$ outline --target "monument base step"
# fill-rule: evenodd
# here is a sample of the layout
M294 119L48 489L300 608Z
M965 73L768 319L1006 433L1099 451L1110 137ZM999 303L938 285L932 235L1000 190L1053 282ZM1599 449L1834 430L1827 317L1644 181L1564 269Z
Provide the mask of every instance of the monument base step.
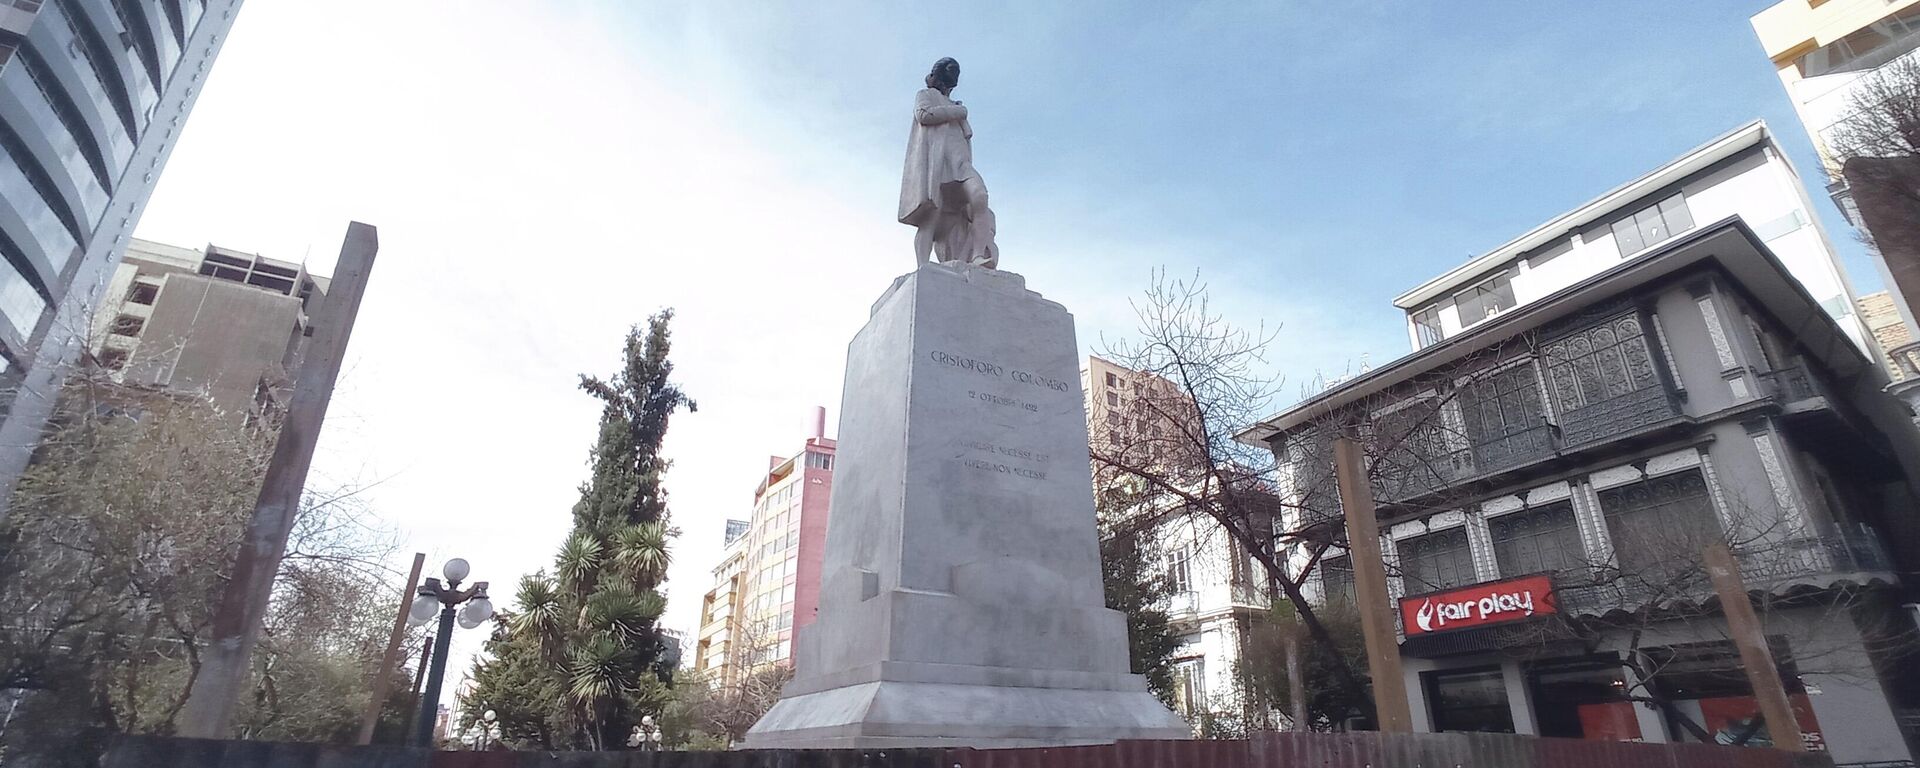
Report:
M1190 727L1148 691L1095 690L908 682L882 680L823 690L780 700L748 733L742 747L752 749L920 747L959 746L981 748L1060 746L1108 743L1122 739L1191 739Z

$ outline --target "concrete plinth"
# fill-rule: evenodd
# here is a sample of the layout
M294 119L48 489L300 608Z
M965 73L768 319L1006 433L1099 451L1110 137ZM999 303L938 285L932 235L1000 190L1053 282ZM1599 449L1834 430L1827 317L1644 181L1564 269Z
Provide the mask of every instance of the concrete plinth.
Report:
M1149 693L1143 677L1129 673L1124 617L1104 606L1073 320L1065 308L1026 289L1020 275L987 269L929 265L894 281L849 349L818 619L795 636L795 679L744 741L747 748L950 746L1038 746L1189 737L1186 724Z

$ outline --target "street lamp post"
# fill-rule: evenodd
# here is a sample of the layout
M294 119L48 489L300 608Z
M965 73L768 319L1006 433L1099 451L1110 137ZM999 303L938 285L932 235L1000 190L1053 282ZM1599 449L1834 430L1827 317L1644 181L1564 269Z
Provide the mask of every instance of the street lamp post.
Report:
M486 593L488 582L477 582L468 590L460 590L459 585L470 574L470 565L462 558L453 558L444 565L443 572L447 583L443 586L439 579L429 578L418 590L418 595L410 610L409 622L417 626L432 619L437 608L439 615L438 633L435 638L426 687L421 699L415 737L415 746L430 747L444 675L452 630L456 620L456 608L465 602L466 607L458 611L458 622L462 628L472 629L486 622L493 614L493 607Z

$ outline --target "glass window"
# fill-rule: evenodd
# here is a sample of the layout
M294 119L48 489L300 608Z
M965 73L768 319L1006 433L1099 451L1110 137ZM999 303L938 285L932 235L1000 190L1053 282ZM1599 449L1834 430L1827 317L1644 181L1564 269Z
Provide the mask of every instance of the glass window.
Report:
M1653 386L1658 382L1651 356L1638 316L1628 314L1602 323L1548 344L1543 351L1549 385L1556 406L1563 414Z
M1455 296L1462 327L1471 326L1485 319L1514 306L1516 302L1510 281L1510 275L1504 272L1491 279Z
M828 454L808 452L806 462L807 466L814 469L829 470L833 469L833 456Z
M1700 471L1696 469L1602 490L1598 494L1623 579L1630 581L1629 586L1656 595L1699 587L1702 581L1697 574L1701 551L1721 534L1708 490Z
M1118 378L1116 374L1111 372L1108 372L1104 374L1105 385L1110 388L1118 386Z
M1411 316L1411 321L1414 325L1417 347L1422 348L1439 342L1444 336L1440 319L1438 305L1431 305Z
M1406 594L1414 594L1429 592L1476 583L1478 579L1472 559L1467 533L1463 526L1452 529L1404 539L1398 543L1400 555L1400 569Z
M1460 410L1478 469L1490 471L1510 466L1551 450L1550 431L1546 424L1538 383L1532 362L1525 362L1490 374L1480 375L1462 389L1459 396Z
M1349 556L1342 555L1330 557L1323 557L1318 565L1323 587L1323 602L1343 601L1350 604L1355 601L1354 580L1353 567Z
M1371 484L1376 495L1389 500L1397 500L1442 487L1462 465L1456 461L1458 451L1448 433L1445 415L1433 399L1423 398L1395 403L1392 409L1374 413L1363 426L1372 461Z
M78 249L81 230L78 220L73 218L51 179L37 163L26 146L10 132L0 130L0 190L9 190L9 201L25 221L26 232L31 236L33 243L13 243L15 247L27 248L37 244L53 272L61 271ZM12 191L29 189L36 193L13 195Z
M1205 695L1204 660L1200 658L1191 658L1174 662L1173 667L1175 709L1184 717L1191 719L1205 711Z
M1480 732L1513 733L1514 729L1503 675L1497 667L1429 673L1425 676L1430 709L1435 730L1443 732Z
M1563 501L1551 505L1496 517L1488 522L1498 567L1502 576L1516 576L1539 573L1551 573L1556 580L1577 580L1585 572L1586 560L1571 502Z
M1870 25L1800 57L1796 62L1802 77L1810 77L1874 69L1915 48L1920 42L1920 7L1911 7L1894 13Z
M1168 556L1167 578L1170 591L1175 594L1187 593L1192 591L1190 564L1191 550L1183 544L1174 548Z
M157 299L158 286L145 283L135 283L130 289L126 300L135 304L152 306Z
M31 337L41 317L46 311L48 304L27 279L8 262L0 262L0 311L20 339L25 340Z
M1611 227L1620 253L1623 257L1631 255L1664 241L1674 235L1692 228L1693 222L1690 212L1682 195L1676 194L1616 222Z

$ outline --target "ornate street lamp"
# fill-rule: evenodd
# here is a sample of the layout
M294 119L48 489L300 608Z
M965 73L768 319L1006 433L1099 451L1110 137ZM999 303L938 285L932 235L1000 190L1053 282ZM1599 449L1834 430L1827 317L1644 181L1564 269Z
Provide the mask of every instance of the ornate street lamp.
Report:
M627 741L628 748L640 748L649 751L654 751L658 750L662 736L662 731L656 724L654 718L650 715L644 715L639 724L634 727Z
M482 716L483 738L482 750L490 750L496 740L494 732L497 727L497 715L494 709L486 709Z
M418 596L410 608L410 623L417 626L431 620L438 608L439 624L432 654L426 688L422 696L415 740L416 745L430 748L453 626L456 621L456 607L465 604L458 612L457 621L462 628L470 629L480 626L493 616L494 609L486 593L488 582L477 582L470 589L460 590L459 585L471 573L467 560L454 557L443 566L443 575L447 582L444 587L439 579L429 578L417 589Z

